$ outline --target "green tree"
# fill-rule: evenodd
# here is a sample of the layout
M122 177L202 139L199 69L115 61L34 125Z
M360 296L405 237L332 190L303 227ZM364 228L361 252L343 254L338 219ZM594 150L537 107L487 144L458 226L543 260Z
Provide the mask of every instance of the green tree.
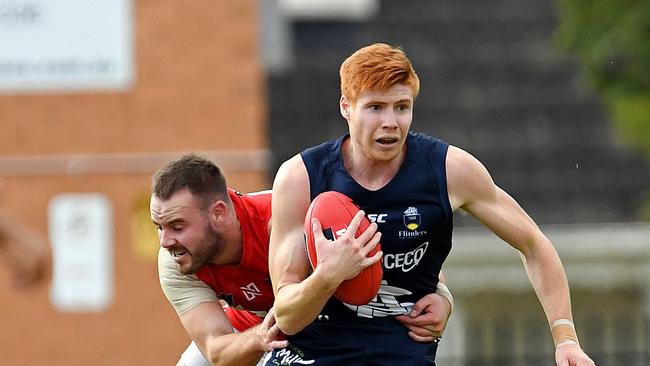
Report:
M611 115L611 119L620 135L632 144L641 148L650 156L650 0L558 0L560 19L556 35L559 42L564 48L577 55L582 64L586 78L602 98Z

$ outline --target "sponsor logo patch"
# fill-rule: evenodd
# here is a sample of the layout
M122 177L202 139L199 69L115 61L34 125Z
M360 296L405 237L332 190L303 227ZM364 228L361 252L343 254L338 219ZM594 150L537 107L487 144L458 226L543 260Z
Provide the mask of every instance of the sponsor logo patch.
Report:
M419 246L415 249L409 252L405 253L388 254L384 254L383 259L383 264L385 269L400 269L404 272L408 272L418 265L420 261L424 256L428 247L429 242L425 242Z

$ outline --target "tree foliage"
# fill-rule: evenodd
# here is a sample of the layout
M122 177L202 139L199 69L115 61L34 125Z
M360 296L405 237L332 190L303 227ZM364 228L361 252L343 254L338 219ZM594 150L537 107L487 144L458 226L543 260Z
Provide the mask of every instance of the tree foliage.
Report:
M557 39L564 48L577 55L583 67L584 74L599 95L601 95L611 114L612 120L620 134L633 144L640 147L650 156L650 0L558 0L560 12L560 21L556 35Z

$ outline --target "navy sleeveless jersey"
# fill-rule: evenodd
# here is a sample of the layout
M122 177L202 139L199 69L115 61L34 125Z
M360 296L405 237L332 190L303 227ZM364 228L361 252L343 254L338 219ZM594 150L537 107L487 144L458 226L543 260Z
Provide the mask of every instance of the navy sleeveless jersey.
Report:
M388 184L376 191L367 190L356 182L348 173L343 164L341 146L348 135L305 150L301 154L309 176L311 200L324 191L337 191L347 195L364 210L369 219L377 223L382 236L381 240L383 273L382 284L377 297L371 303L361 306L345 304L332 297L320 314L331 316L342 316L381 317L406 314L415 302L427 294L435 292L441 267L451 248L453 220L447 191L445 162L448 146L444 141L418 133L410 132L406 140L407 148L405 160L396 175Z

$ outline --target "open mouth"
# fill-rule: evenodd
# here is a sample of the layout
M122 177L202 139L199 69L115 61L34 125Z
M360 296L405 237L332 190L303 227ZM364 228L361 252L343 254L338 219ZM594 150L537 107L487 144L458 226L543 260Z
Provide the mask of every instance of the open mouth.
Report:
M397 143L400 140L396 137L383 137L376 139L376 142L382 145L389 145Z
M187 253L187 251L183 249L177 249L175 250L171 250L169 251L175 261L180 261Z

